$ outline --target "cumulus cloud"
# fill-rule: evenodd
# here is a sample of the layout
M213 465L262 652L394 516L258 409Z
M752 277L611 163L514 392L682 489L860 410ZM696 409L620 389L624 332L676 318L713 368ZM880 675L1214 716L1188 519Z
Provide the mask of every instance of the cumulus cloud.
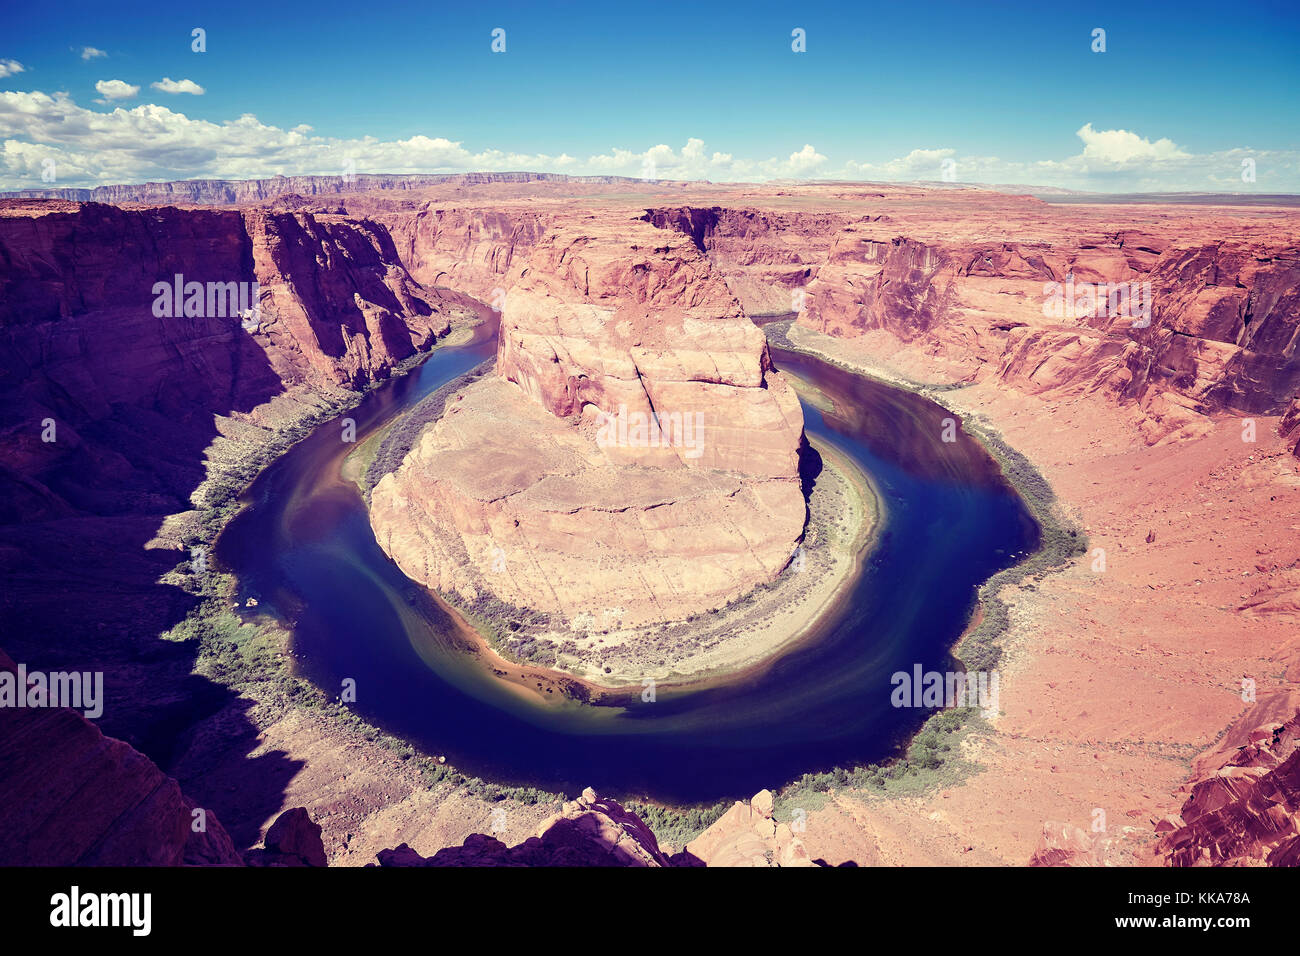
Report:
M1134 162L1148 162L1184 159L1190 155L1181 150L1169 139L1163 138L1153 142L1133 132L1121 129L1107 130L1094 130L1090 121L1075 133L1084 142L1083 159L1105 164L1118 165Z
M204 95L205 89L190 79L175 81L166 76L162 80L152 83L151 87L166 93L175 94L185 93L196 95Z
M140 86L129 84L121 80L114 79L97 81L95 85L96 91L100 93L102 98L96 102L102 103L135 97L139 92Z
M17 61L12 59L0 59L0 79L13 75L24 72L25 69L23 65Z
M945 168L945 162L955 162L956 150L952 148L916 148L906 155L880 163L861 163L851 160L845 165L849 176L858 175L889 180L905 179L910 180L940 179Z
M834 178L888 181L951 181L956 183L1054 187L1096 192L1253 191L1282 193L1300 191L1300 153L1293 150L1253 150L1237 148L1202 154L1189 153L1166 137L1154 140L1124 129L1099 130L1088 122L1075 132L1082 144L1081 152L1061 159L1017 160L960 154L955 148L919 148L902 157L878 162L847 162ZM1242 180L1243 160L1252 160L1257 179L1249 183Z
M80 55L84 62L92 59L99 58L108 56L106 52L97 48L90 46L81 47Z
M1295 152L1235 150L1194 156L1165 141L1150 141L1124 131L1095 130L1090 123L1080 130L1081 153L1058 160L1013 161L960 154L954 147L927 146L881 162L851 161L835 169L811 143L786 155L754 159L712 149L701 138L690 138L680 148L661 143L641 149L619 146L594 155L532 153L470 146L443 137L422 135L387 141L371 137L345 139L318 135L309 124L299 124L287 129L263 123L252 113L221 122L196 119L162 105L147 103L101 111L80 106L66 93L0 92L0 190L40 188L43 161L56 161L60 187L196 178L249 179L286 175L365 173L450 173L468 171L544 171L584 175L615 175L657 180L759 181L800 178L906 181L952 179L958 182L1052 186L1102 191L1243 189L1239 176L1243 157L1256 160L1259 192L1300 191L1300 159ZM102 81L97 87L107 100L135 96L139 89L120 81Z
M422 134L389 142L370 137L343 139L316 135L311 126L302 124L286 129L266 124L250 113L221 123L198 119L151 102L105 112L80 107L67 93L0 92L0 189L38 188L40 159L57 159L61 186L81 186L163 179L208 178L249 179L279 175L338 174L346 172L425 173L532 170L587 175L616 175L654 179L711 179L719 181L753 181L806 175L827 161L810 143L785 158L747 159L708 149L702 139L690 138L680 149L661 143L642 150L619 148L584 158L564 152L555 154L509 151L491 147L471 149L461 142ZM133 91L113 90L121 96L135 95Z

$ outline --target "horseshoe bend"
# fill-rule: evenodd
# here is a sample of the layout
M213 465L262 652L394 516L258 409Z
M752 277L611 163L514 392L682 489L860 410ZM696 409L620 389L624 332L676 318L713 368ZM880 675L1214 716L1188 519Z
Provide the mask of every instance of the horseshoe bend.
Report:
M458 865L1017 864L1293 864L1296 858L1298 572L1300 215L1289 201L1054 202L998 190L853 183L757 185L479 174L143 184L98 194L0 199L5 411L3 778L4 862ZM75 701L53 673L99 673ZM219 306L230 283L258 305ZM201 807L209 824L201 835L179 825Z
M381 547L416 581L472 602L482 594L553 618L560 639L602 632L607 640L640 638L614 679L624 681L688 672L704 650L702 640L677 652L662 639L661 627L717 610L776 580L797 559L808 513L798 468L804 420L795 389L773 365L766 341L706 254L686 236L635 220L556 228L506 273L495 372L459 391L441 419L423 433L399 468L377 481L371 496L371 520ZM647 651L666 659L656 673L644 667ZM591 667L593 677L613 673L613 666Z

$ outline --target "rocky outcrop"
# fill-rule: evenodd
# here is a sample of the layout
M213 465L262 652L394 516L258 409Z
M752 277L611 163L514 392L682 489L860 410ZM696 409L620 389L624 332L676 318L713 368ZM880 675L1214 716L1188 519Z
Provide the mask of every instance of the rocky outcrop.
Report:
M775 821L773 794L763 789L746 804L738 801L723 816L687 845L683 859L714 867L809 867L818 865L810 857L802 841L794 834L789 823Z
M1274 721L1257 728L1226 764L1191 785L1191 792L1179 814L1156 828L1164 833L1156 851L1171 866L1271 865L1293 866L1300 862L1300 712L1286 721Z
M461 846L445 848L426 859L405 844L378 853L379 867L665 867L674 865L660 849L654 834L639 818L612 799L602 798L589 787L577 800L566 803L558 814L541 824L536 835L511 848L492 836L473 834Z
M802 290L827 259L836 236L848 221L847 217L827 212L782 212L748 207L722 206L702 207L682 206L647 209L643 218L658 228L675 230L689 236L698 249L708 254L749 316L798 313L802 304Z
M149 759L121 741L106 736L78 711L62 707L4 707L0 707L0 866L113 866L238 865L242 862L231 839L214 814L191 804L175 780L165 775ZM0 651L0 671L16 676L17 664Z
M771 366L765 341L703 254L686 238L634 222L610 232L557 228L537 244L526 263L513 266L500 330L496 378L471 385L423 435L400 468L380 481L372 492L371 517L378 541L410 578L473 601L484 590L509 603L559 616L577 629L633 626L677 620L723 605L773 578L787 565L802 532L806 509L797 475L803 416L793 389Z
M283 381L327 382L355 388L385 377L396 363L429 346L449 325L439 296L424 289L406 271L386 230L370 220L299 213L274 214L255 210L244 215L261 296L262 323L256 334L266 335L273 367Z
M263 847L252 850L246 855L246 862L251 866L276 867L324 867L328 865L322 838L322 827L312 820L306 808L298 807L282 812L268 829L264 839Z
M1028 865L1032 867L1092 867L1105 865L1105 855L1107 844L1104 836L1098 833L1089 833L1076 826L1066 823L1048 822L1044 826L1039 844Z
M589 787L578 799L565 804L560 813L542 823L534 836L512 847L489 835L471 834L461 846L445 848L426 858L405 844L378 854L379 867L503 866L508 867L632 867L815 866L801 841L792 833L788 824L775 822L771 791L761 791L748 803L739 802L681 851L670 856L643 821L611 798L602 798Z
M1279 427L1280 431L1292 453L1300 458L1300 395L1291 400L1284 414Z

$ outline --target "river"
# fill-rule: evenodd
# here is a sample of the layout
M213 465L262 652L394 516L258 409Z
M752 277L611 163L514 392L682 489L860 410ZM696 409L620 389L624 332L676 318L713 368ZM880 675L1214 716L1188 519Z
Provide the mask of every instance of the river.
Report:
M658 693L655 702L613 707L540 699L498 678L464 650L464 629L445 607L412 584L376 545L358 488L339 474L348 451L338 421L325 423L262 473L245 494L246 506L219 538L215 556L237 576L241 596L257 596L260 608L291 624L297 670L334 697L347 677L357 681L356 711L373 723L468 773L499 782L576 792L588 785L610 795L686 803L748 797L761 788L776 788L803 773L879 761L892 755L925 718L926 710L892 707L890 676L897 671L954 669L949 650L970 617L979 583L1036 549L1040 531L981 444L957 430L954 441L943 441L945 410L923 397L858 376L819 360L773 347L777 367L815 386L834 403L832 413L804 403L805 431L831 443L872 477L886 516L854 588L811 639L743 680L702 690ZM495 353L495 327L485 324L467 346L440 348L416 370L379 387L350 412L359 442L437 388Z

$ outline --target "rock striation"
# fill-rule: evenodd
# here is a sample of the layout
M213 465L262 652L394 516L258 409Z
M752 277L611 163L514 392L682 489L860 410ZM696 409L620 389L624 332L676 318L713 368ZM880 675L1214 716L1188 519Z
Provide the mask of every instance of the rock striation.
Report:
M1220 768L1194 782L1178 816L1159 822L1156 830L1163 833L1156 852L1171 866L1267 865L1272 866L1300 866L1300 711L1288 720L1270 722L1250 732L1247 742Z
M50 199L119 204L157 204L180 203L229 205L259 203L289 195L311 196L374 191L410 191L435 186L462 186L541 183L605 185L637 182L626 177L572 177L562 174L518 172L432 175L377 175L373 174L282 176L259 180L193 180L100 186L91 188L57 188L22 190L0 195L16 198Z
M1016 208L1012 204L1010 224L975 235L940 238L908 236L893 219L869 216L845 226L809 286L798 324L839 338L877 334L953 363L970 382L993 378L1024 393L1051 398L1096 393L1138 413L1142 436L1150 444L1205 435L1211 417L1221 413L1274 416L1284 414L1300 386L1300 246L1250 234L1211 241L1171 228L1116 229L1102 235L1043 229L1033 238L1013 238Z

